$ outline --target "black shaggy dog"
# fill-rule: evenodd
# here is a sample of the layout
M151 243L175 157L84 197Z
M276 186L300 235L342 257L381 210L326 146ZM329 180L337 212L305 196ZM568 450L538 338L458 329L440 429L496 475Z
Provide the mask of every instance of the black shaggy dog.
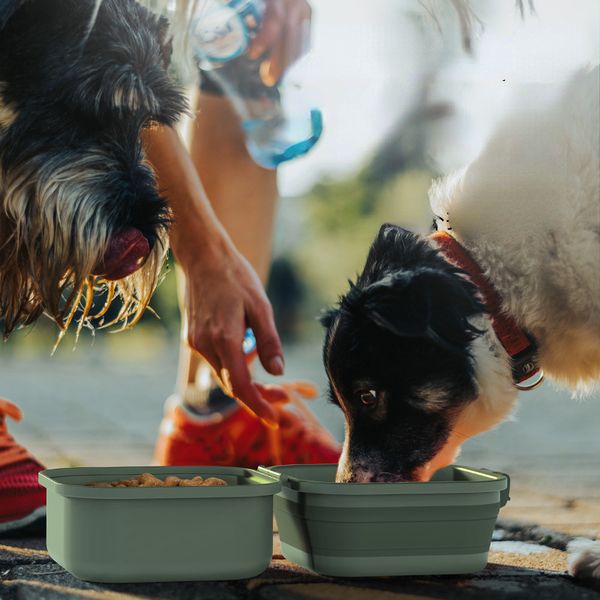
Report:
M6 336L19 325L30 323L45 312L65 329L79 304L85 306L81 323L90 316L94 292L109 287L108 305L116 293L124 302L119 318L134 320L141 315L154 289L166 250L167 206L156 190L154 174L145 161L139 133L153 123L172 125L186 107L184 99L167 74L171 51L167 22L130 0L0 0L0 315Z

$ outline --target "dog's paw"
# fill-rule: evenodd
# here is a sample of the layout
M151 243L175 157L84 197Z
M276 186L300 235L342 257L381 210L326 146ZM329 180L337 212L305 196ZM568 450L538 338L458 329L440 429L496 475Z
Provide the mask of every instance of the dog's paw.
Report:
M569 554L568 563L569 573L576 578L584 580L592 580L600 584L600 541L594 541L583 538L578 538L569 543L567 550Z

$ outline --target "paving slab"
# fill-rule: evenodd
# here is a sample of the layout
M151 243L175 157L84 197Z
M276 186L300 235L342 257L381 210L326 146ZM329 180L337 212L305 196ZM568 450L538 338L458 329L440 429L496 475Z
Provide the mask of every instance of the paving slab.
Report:
M255 578L231 582L196 582L128 584L93 584L76 579L54 562L47 553L43 536L0 539L0 599L5 600L66 600L70 599L111 600L151 599L156 600L365 600L424 600L429 599L460 600L481 599L490 600L519 599L528 600L600 600L600 592L574 580L566 574L566 554L564 550L570 536L533 526L521 528L517 523L501 522L495 532L487 568L473 575L422 577L334 578L317 575L290 562L278 553L278 535L274 532L275 552L268 570Z

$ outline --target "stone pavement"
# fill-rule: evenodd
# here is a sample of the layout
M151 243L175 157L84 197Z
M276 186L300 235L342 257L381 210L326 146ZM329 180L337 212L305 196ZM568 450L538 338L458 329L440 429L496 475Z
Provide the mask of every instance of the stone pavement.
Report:
M72 599L109 600L163 599L172 600L423 600L431 599L456 600L480 599L485 600L523 599L550 600L600 600L600 592L574 580L566 574L566 556L564 549L570 536L534 527L528 527L501 521L495 532L488 566L480 573L462 576L367 578L354 579L323 577L293 565L280 554L278 538L274 532L274 555L270 566L263 574L251 579L232 582L204 582L125 584L92 584L77 580L52 561L46 552L43 536L0 539L0 599L5 600L68 600Z

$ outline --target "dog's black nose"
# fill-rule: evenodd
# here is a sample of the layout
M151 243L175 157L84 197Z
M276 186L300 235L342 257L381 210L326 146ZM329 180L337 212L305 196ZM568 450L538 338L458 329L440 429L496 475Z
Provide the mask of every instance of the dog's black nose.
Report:
M429 477L424 468L417 468L394 471L388 471L380 469L383 465L374 464L368 465L363 462L358 465L342 461L338 468L336 476L336 483L388 483L411 482L427 481Z
M148 240L140 230L129 226L112 237L102 263L98 268L96 275L100 275L105 279L111 281L122 279L130 275L136 271L141 267L148 256L151 250L150 244Z
M401 474L397 474L388 472L381 472L376 474L372 481L382 483L396 483L401 482L414 481L414 478L405 476Z

